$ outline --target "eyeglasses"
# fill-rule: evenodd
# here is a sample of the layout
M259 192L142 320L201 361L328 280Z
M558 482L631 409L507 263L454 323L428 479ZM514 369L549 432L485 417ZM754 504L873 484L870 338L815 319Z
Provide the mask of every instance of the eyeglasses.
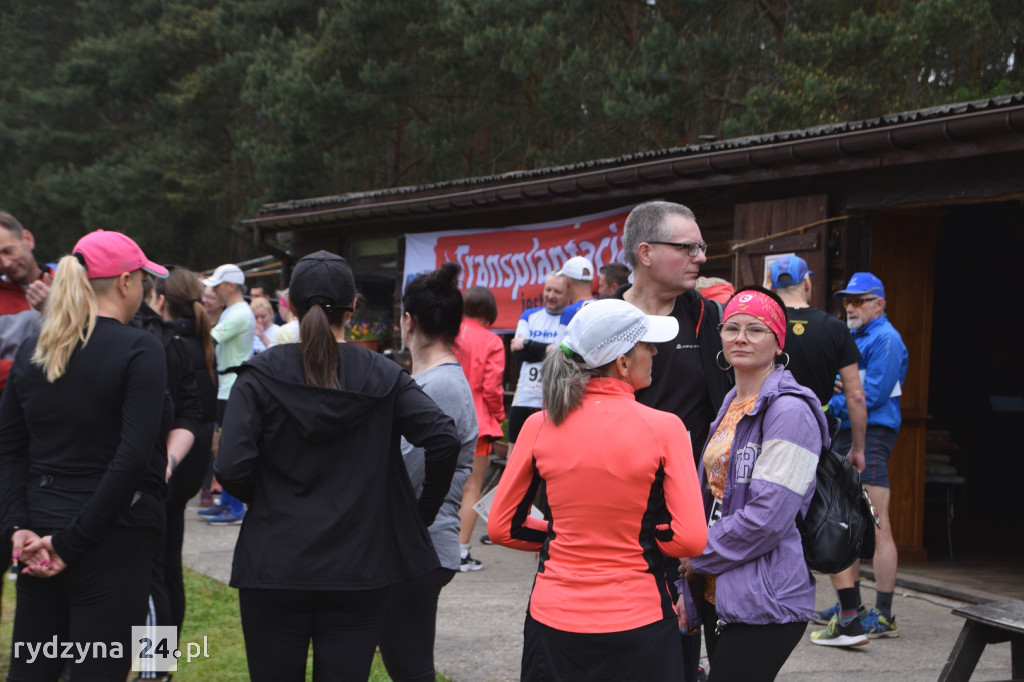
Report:
M689 257L696 257L699 251L706 254L708 246L707 242L698 242L686 243L663 241L649 241L648 244L672 246L681 249L685 249Z
M857 298L846 296L843 300L844 306L852 306L857 308L861 307L864 303L873 301L878 300L879 297Z
M769 328L757 325L742 327L738 325L729 323L724 323L719 325L718 329L722 340L729 342L735 341L741 332L743 332L748 342L754 344L758 344L763 341L770 332Z

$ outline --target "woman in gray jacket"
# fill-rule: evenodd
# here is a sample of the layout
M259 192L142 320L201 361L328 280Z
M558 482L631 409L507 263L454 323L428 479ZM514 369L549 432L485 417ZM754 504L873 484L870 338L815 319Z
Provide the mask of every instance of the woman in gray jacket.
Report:
M421 274L407 284L402 301L403 312L400 323L403 342L411 353L413 378L444 412L454 419L461 444L457 467L443 504L434 522L428 529L441 566L433 572L395 587L390 596L388 613L380 642L382 658L389 674L395 682L435 680L433 653L438 598L441 590L460 568L460 511L463 487L472 469L478 428L471 389L453 352L453 346L461 325L463 302L458 287L459 265L447 261L436 271ZM417 493L422 489L424 472L424 451L403 440L402 451L411 481Z

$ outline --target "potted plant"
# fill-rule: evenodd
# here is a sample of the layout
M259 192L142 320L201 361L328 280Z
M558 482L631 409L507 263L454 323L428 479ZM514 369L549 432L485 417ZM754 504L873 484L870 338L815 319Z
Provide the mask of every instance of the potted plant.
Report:
M348 321L346 332L346 341L367 347L375 351L379 351L382 341L387 342L391 338L392 326L389 313L366 309L357 311Z

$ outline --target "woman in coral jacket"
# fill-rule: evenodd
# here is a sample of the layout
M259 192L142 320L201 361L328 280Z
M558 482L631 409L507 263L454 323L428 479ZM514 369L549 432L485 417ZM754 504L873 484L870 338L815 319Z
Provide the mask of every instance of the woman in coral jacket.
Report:
M677 557L692 556L705 546L706 530L688 433L678 417L636 403L633 391L650 385L654 343L675 338L679 325L673 317L649 316L625 301L608 299L586 305L568 325L563 342L546 357L542 371L546 409L527 418L497 491L487 520L490 537L497 544L541 553L524 629L522 680L678 680L683 676L676 615L662 567L661 553ZM539 482L545 481L552 518L548 521L528 516Z

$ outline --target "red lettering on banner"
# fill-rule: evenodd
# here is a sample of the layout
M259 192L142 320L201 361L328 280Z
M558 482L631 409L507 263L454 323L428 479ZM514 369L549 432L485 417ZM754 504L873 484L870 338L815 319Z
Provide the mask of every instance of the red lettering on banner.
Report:
M569 258L579 255L588 258L595 267L594 279L595 289L601 267L612 262L623 262L622 235L625 220L631 208L574 219L561 224L555 223L462 233L439 233L435 235L408 235L406 239L436 239L433 245L434 262L412 262L407 249L406 276L434 268L446 261L456 261L463 269L461 287L484 286L493 292L498 304L498 316L494 329L514 329L523 310L543 305L542 293L544 282L548 274L559 269Z

